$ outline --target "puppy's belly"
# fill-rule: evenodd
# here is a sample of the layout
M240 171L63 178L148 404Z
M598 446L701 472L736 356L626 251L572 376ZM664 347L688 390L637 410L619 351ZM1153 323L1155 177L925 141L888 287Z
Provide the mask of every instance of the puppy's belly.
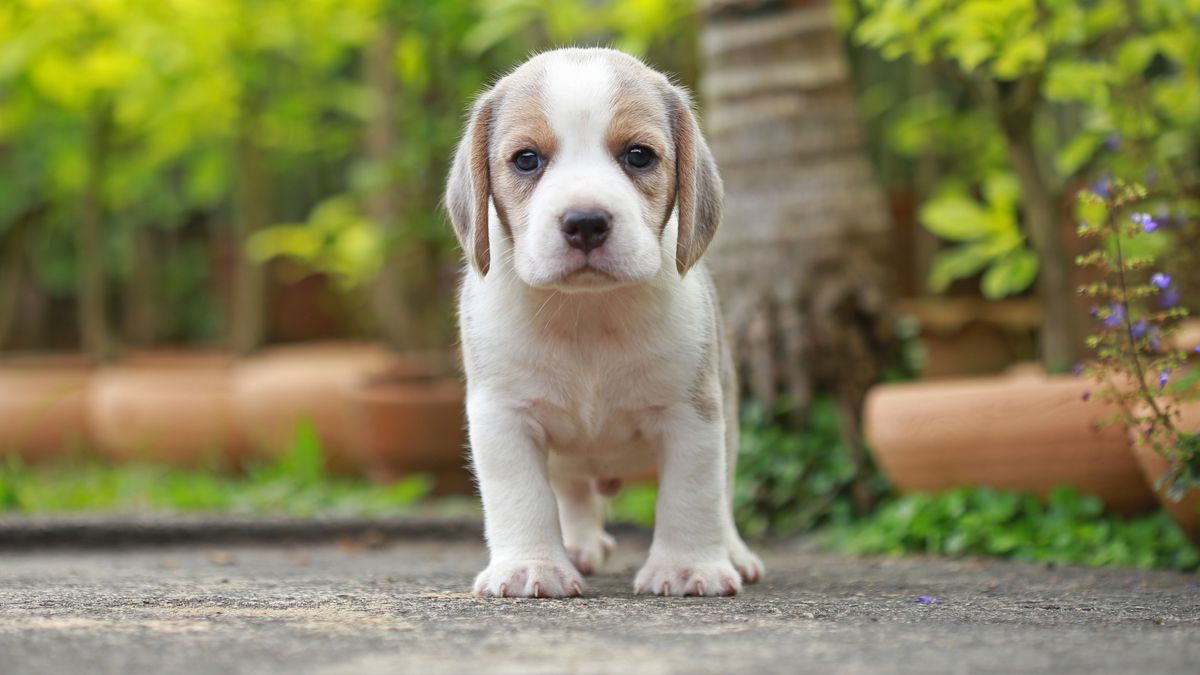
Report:
M647 430L653 423L653 411L628 410L622 411L593 411L593 416L551 405L535 406L534 416L545 431L549 470L556 475L605 478L621 477L642 472L654 465L657 448L648 436Z
M548 458L548 469L552 475L604 479L625 477L646 472L655 465L655 448L647 443L630 443L620 447L609 448L602 451L582 451L578 448L562 450L551 446Z

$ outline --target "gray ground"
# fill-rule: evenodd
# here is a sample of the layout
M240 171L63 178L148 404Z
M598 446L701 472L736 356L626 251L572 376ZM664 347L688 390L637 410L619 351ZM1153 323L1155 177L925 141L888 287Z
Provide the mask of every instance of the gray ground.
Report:
M486 554L472 539L383 542L368 537L366 543L64 549L0 552L0 673L25 673L441 673L772 673L963 672L1200 673L1200 577L1171 574L915 559L852 559L804 552L792 545L761 549L769 568L768 580L731 599L670 599L634 597L629 586L647 542L628 536L607 572L592 580L585 599L567 601L478 599L465 592ZM940 604L920 604L918 596L936 597Z

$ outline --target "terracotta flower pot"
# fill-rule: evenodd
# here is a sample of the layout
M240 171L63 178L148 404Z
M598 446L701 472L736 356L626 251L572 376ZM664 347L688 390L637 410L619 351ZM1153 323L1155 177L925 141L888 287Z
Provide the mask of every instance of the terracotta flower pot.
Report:
M1188 319L1180 323L1179 331L1173 337L1171 346L1175 349L1187 353L1190 358L1194 360L1200 357L1200 352L1195 351L1200 348L1200 319Z
M367 379L348 388L346 393L350 414L350 450L352 455L374 480L387 481L412 473L427 473L433 476L437 494L468 494L473 492L472 478L467 468L466 450L465 389L458 375L449 375L430 360L419 357L408 357L384 374Z
M14 455L26 462L40 462L59 459L85 447L88 439L86 406L87 390L92 371L91 365L82 358L71 356L32 356L0 360L0 457Z
M102 368L94 376L88 398L89 422L101 453L114 461L143 461L185 467L231 466L243 458L245 445L235 423L231 405L230 357L219 353L178 351L174 352L153 352L136 355L119 365Z
M349 453L346 388L387 369L395 358L380 345L369 343L341 342L322 342L272 348L237 365L233 379L235 412L240 426L258 455L268 458L278 458L291 447L302 419L311 421L321 442L329 469L340 472L350 472L357 464Z
M1082 400L1091 383L1071 377L1052 377L1024 372L1002 377L878 386L869 394L865 411L866 434L879 465L900 492L937 491L959 486L979 486L1035 492L1044 496L1056 486L1068 485L1101 498L1111 512L1128 515L1147 512L1154 507L1154 496L1145 486L1122 428L1097 424L1113 412L1110 406Z
M1135 430L1130 430L1130 434L1134 455L1142 471L1147 485L1154 490L1163 508L1179 525L1182 531L1200 548L1200 490L1196 489L1189 491L1181 501L1174 501L1167 497L1164 491L1156 489L1157 482L1168 470L1168 462L1144 442L1142 435ZM1200 433L1200 403L1194 402L1181 407L1180 429L1187 432Z

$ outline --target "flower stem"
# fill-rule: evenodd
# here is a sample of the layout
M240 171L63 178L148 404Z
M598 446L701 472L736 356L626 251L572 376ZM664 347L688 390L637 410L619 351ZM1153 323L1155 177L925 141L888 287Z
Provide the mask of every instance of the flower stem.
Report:
M1130 310L1129 295L1121 238L1121 231L1116 219L1116 202L1114 201L1108 212L1108 223L1113 234L1117 260L1116 270L1121 290L1121 297L1123 320L1139 389L1145 402L1151 407L1157 421L1165 421L1168 426L1173 426L1160 408L1155 395L1151 393L1146 383L1145 374L1138 351L1137 341L1133 333L1133 323Z

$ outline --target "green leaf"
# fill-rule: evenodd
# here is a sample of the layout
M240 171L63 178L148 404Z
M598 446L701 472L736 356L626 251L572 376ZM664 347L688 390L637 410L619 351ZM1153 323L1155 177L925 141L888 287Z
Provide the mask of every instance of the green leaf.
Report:
M1115 79L1112 67L1104 63L1068 59L1054 62L1049 67L1043 89L1044 96L1053 101L1072 102L1081 102L1099 105L1107 103L1110 97L1108 87Z
M981 281L981 290L986 298L995 300L1022 292L1029 288L1037 277L1038 261L1035 253L1027 249L1021 249L1010 253L992 264Z
M943 293L953 281L975 275L987 266L991 258L978 245L967 245L948 249L937 254L932 263L927 283L930 291L936 293Z
M1085 131L1078 134L1068 142L1066 146L1059 152L1055 159L1055 167L1060 176L1072 176L1089 162L1103 144L1105 137L1098 133Z
M972 242L985 238L994 231L992 216L975 201L964 195L951 193L946 193L931 200L922 207L919 213L920 222L931 232L944 239L959 242Z
M1157 39L1153 36L1133 36L1123 41L1117 48L1115 56L1116 72L1124 78L1136 76L1144 72L1158 51Z
M993 211L1003 211L1014 212L1020 200L1020 185L1013 173L1005 171L997 171L989 174L984 181L983 191L986 199Z
M1004 47L992 68L993 72L999 79L1006 80L1015 79L1022 75L1039 69L1045 61L1047 53L1047 46L1044 38L1039 33L1029 33L1011 42Z

